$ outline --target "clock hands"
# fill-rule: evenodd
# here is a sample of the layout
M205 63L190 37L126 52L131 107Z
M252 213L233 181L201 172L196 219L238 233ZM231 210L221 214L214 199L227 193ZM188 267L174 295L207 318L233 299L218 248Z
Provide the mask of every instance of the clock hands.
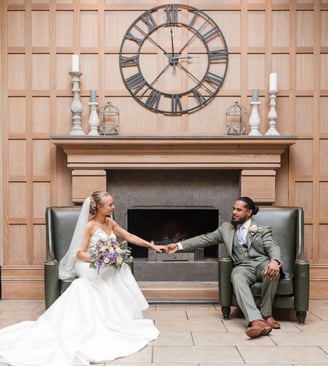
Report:
M167 55L167 53L165 49L163 48L151 37L137 25L135 25L135 27L140 33L146 37L145 39L149 40L153 45L157 47L166 55Z
M171 26L170 28L171 43L172 51L172 55L169 55L169 62L173 67L174 72L176 69L176 64L177 62L175 54L174 48L173 31Z

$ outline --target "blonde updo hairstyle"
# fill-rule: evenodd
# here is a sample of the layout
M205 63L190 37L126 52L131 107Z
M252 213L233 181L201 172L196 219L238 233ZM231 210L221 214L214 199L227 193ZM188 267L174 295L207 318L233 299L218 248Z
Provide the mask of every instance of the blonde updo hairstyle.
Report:
M108 192L100 191L94 191L90 197L90 205L89 212L91 216L95 216L97 213L99 205L101 205L103 201L106 196L110 196Z

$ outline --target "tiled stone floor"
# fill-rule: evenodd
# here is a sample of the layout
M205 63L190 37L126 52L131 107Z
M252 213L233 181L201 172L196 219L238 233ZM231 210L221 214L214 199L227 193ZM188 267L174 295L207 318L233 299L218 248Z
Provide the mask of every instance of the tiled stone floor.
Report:
M222 319L219 305L201 304L170 304L152 305L145 313L145 317L153 319L161 333L158 339L136 354L100 365L141 366L211 366L218 365L239 366L243 365L252 366L299 366L303 365L312 366L319 366L328 365L328 300L311 300L310 306L305 325L300 325L295 321L294 314L289 312L275 314L283 327L279 330L273 330L268 336L251 340L245 335L245 320L240 317L235 308L230 320L226 321ZM23 300L16 301L3 299L0 303L0 327L24 320L36 319L44 310L43 301Z

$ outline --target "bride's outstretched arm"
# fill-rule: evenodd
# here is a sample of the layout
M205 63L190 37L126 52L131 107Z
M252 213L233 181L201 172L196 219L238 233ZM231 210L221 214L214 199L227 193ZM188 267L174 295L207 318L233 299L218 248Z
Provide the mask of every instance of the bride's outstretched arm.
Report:
M147 241L143 239L138 236L131 233L121 227L115 222L114 226L113 227L113 232L114 232L116 236L138 246L150 248L156 250L157 252L161 252L165 251L166 247L161 245L156 245L152 242Z

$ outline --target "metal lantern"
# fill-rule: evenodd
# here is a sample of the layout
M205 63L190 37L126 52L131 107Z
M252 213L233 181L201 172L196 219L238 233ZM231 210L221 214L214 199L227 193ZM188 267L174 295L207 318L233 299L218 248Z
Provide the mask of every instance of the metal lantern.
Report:
M118 108L109 102L107 102L100 113L101 113L100 134L103 135L118 135L119 133L119 125L120 113Z
M246 133L246 128L244 122L245 116L246 118L247 113L246 109L243 107L236 101L235 103L226 110L226 131L227 135L245 135Z

